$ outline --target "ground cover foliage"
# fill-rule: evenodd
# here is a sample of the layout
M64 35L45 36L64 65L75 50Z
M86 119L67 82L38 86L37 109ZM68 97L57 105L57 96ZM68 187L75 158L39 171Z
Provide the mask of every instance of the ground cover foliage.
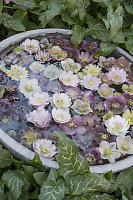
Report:
M0 40L15 33L33 29L46 28L46 27L55 28L72 29L73 33L71 39L74 45L78 45L86 35L91 35L94 39L102 40L100 47L103 55L107 55L117 47L115 46L119 46L129 51L129 53L133 55L133 0L0 0ZM7 2L8 4L4 3Z
M26 163L17 159L7 150L0 146L0 199L5 200L46 200L120 200L133 200L133 168L130 168L115 175L110 172L103 175L95 174L90 173L88 163L78 152L78 148L72 140L60 133L57 133L59 139L57 160L59 164L59 170L52 169L50 170L44 168L42 165L38 155L36 153L34 160L28 163ZM73 34L71 39L74 45L78 45L85 36L89 35L96 39L101 40L101 54L108 55L118 46L123 48L133 55L133 0L50 0L13 0L7 5L4 0L0 0L0 40L2 40L9 36L23 31L41 28L61 28L72 29Z
M9 151L0 146L0 199L5 200L46 200L44 199L51 200L120 200L133 200L133 186L132 182L133 178L133 168L128 169L116 175L112 174L112 171L102 174L90 173L88 163L86 159L82 157L78 151L78 148L73 141L61 132L56 132L58 139L58 154L56 158L58 162L59 166L59 170L53 169L49 170L43 167L39 157L36 153L33 160L28 163L18 160L14 157L13 157Z

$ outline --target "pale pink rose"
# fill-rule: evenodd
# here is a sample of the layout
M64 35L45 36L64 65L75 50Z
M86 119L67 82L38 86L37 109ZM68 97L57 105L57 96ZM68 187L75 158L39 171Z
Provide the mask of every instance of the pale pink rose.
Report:
M32 123L36 126L42 128L48 127L51 120L51 114L47 111L41 107L39 107L39 108L31 112L26 115L27 121Z

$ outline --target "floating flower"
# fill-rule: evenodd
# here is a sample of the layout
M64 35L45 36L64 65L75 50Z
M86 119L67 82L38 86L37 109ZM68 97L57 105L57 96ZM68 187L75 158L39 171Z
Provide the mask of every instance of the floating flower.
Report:
M130 71L131 63L126 60L125 57L119 57L118 59L112 58L112 61L113 67L125 70L126 71Z
M101 154L98 148L90 148L90 149L84 152L84 155L87 160L90 166L91 165L102 164Z
M40 107L38 106L44 107L48 105L50 101L50 97L49 97L48 93L44 92L37 92L35 93L31 96L29 98L29 104L30 104L36 107Z
M33 147L34 151L38 153L39 155L49 159L53 157L57 152L56 149L56 147L53 143L52 145L52 141L45 139L40 139L38 140L33 143Z
M105 58L104 56L100 56L99 59L99 63L98 64L99 66L108 70L110 70L110 69L112 66L112 58L114 57Z
M53 64L49 65L49 66L45 68L44 73L44 77L49 78L47 79L53 80L58 79L60 76L61 70L59 70L59 69L56 65Z
M54 108L53 110L52 108L52 116L55 122L60 123L66 123L70 121L71 120L71 116L69 112L69 109L58 109Z
M84 73L87 74L91 75L92 76L99 76L101 72L101 69L98 65L90 64L86 66L85 67L83 70Z
M104 115L103 116L103 122L106 122L104 121L109 120L113 115L114 117L114 113L110 111L108 112Z
M65 131L66 134L69 135L73 135L79 132L82 133L80 132L84 133L86 130L82 123L82 117L78 115L74 115L71 120L67 123L63 124L63 123L59 125L62 130Z
M92 76L88 74L89 75L84 76L82 80L81 81L81 85L82 85L86 88L92 90L98 90L98 88L101 82L99 78L95 77Z
M35 73L39 73L45 70L44 64L43 66L40 62L36 61L36 62L31 63L29 67L30 69L31 70Z
M82 96L81 100L83 101L87 101L92 102L94 98L94 96L93 91L89 90L85 90Z
M128 108L123 114L122 117L126 119L128 121L129 125L133 125L133 110L130 111Z
M102 83L98 89L98 92L100 96L104 98L107 98L114 95L113 94L114 89L109 87L108 85L104 83L103 85Z
M27 121L32 123L36 126L42 128L48 127L51 120L51 114L47 111L41 107L39 107L39 108L31 112L26 115Z
M24 131L21 135L21 144L25 145L30 148L32 147L33 142L34 142L38 139L39 135L38 132L32 129L31 129Z
M65 93L73 100L78 99L76 98L81 98L82 94L82 91L77 87L66 87L65 89Z
M93 107L93 112L98 115L103 115L108 111L106 111L104 103L100 101L94 101L92 105Z
M66 86L77 87L79 82L78 76L73 74L73 72L72 71L66 72L67 71L62 71L62 73L60 75L59 80Z
M48 91L52 93L57 93L55 92L59 93L63 91L63 90L60 83L58 82L60 81L54 80L53 81L49 81L47 85L46 84L47 91Z
M72 45L70 41L66 39L62 38L63 37L59 35L59 36L54 37L56 38L50 39L50 41L53 45L54 46L58 46L63 48L64 46L67 47L65 46L69 47L73 46Z
M127 74L126 73L123 69L115 68L114 67L112 68L111 69L108 73L106 73L108 79L114 83L114 84L118 85L123 83L127 81L126 77L127 79Z
M36 79L21 79L20 82L19 88L20 92L24 94L26 97L27 98L29 98L32 94L33 96L33 93L37 92L41 92L41 89L39 85L38 84L38 80Z
M130 93L128 94L133 95L133 84L123 84L122 86L122 90L125 92Z
M52 42L51 44L47 38L42 38L40 41L40 45L42 50L49 50L52 46Z
M38 40L31 39L33 40L27 39L21 44L21 47L22 49L30 54L32 54L38 52L39 49L40 51L40 47L39 42Z
M6 71L7 77L8 75L11 79L12 80L20 81L21 79L26 78L27 78L28 74L28 71L23 67L19 65L11 65L11 69Z
M80 148L81 149L85 151L86 151L90 148L93 147L94 141L94 136L92 130L91 132L87 131L84 133L80 132L76 133L78 134L72 135L72 138L74 141Z
M111 85L112 83L113 82L109 80L106 74L107 73L101 73L100 76L101 82L107 84L107 85Z
M0 85L0 98L2 98L5 92L5 89L3 85Z
M94 130L97 125L100 125L100 121L98 117L96 117L98 116L92 113L87 114L89 115L83 116L82 120L83 118L83 124L87 129L88 130Z
M124 155L129 154L133 154L133 138L132 140L130 136L127 136L124 138L117 137L116 142L117 140L117 145L119 152L123 154Z
M56 93L54 94L53 95L52 102L54 107L58 108L67 109L69 106L70 108L71 103L71 99L64 93Z
M115 142L109 143L106 141L102 141L100 144L99 148L98 148L101 154L101 158L106 159L110 160L108 161L112 163L116 161L114 160L120 157L120 153L116 148L116 144Z
M128 80L128 84L133 84L133 71L132 71L128 74L127 78Z
M86 65L93 62L94 60L92 55L91 55L87 52L83 53L85 52L80 52L82 53L78 55L78 60L82 65Z
M109 111L113 112L115 114L120 114L124 111L126 104L125 98L121 96L115 96L117 97L112 96L110 97L108 97L104 103L105 105L106 110Z
M98 53L100 50L98 47L97 43L95 42L88 42L90 41L83 40L80 45L79 48L79 49L84 50L92 54Z
M70 107L77 113L83 115L85 115L93 111L92 110L90 107L90 102L89 101L85 102L78 99L77 98L74 102L74 104Z
M22 52L20 56L21 56L19 59L21 65L29 65L33 62L35 61L33 55L26 54L28 53L26 52Z
M35 55L35 59L41 62L41 63L45 63L49 61L50 60L49 53L44 51L40 51Z
M55 60L61 61L62 60L63 60L67 58L67 52L63 50L58 46L54 46L50 49L49 50L49 54L51 57L52 58Z
M128 123L128 121L124 118L120 117L122 116L116 115L114 116L113 116L108 120L105 121L105 125L107 128L107 130L110 134L122 137L126 137L125 136L128 132L128 130L130 126Z
M133 95L131 95L128 93L124 93L124 95L123 95L125 99L128 106L132 109L133 109Z
M76 73L80 70L81 66L80 64L74 62L74 60L70 58L68 58L63 61L61 61L62 68L66 71L72 71Z

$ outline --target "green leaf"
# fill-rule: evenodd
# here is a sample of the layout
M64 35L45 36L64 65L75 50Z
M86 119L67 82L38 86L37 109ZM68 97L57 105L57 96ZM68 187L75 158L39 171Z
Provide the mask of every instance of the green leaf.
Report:
M125 43L125 37L123 32L122 31L118 31L116 35L112 38L110 39L115 43L119 43L117 44L121 43Z
M94 192L105 192L110 190L111 184L104 176L105 175L101 175L88 173L87 174L72 176L70 179L70 183L71 191L72 195L82 195L83 193Z
M19 32L24 31L25 31L25 27L24 26L18 19L12 18L13 19L5 20L2 22L4 26L10 29L12 29Z
M94 2L101 3L105 4L107 7L110 2L110 0L93 0Z
M73 19L69 13L65 11L62 11L60 14L61 17L63 21L67 23L68 25L72 25L75 24L75 19Z
M110 26L110 30L109 34L110 38L114 37L117 32L119 31L122 26L123 22L123 16L122 18L123 10L122 6L118 6L118 8L114 11L113 12L113 8L111 4L109 4L107 11L108 11L107 14L107 19L109 22Z
M100 44L100 48L101 50L100 55L104 55L105 56L109 55L116 49L117 45L112 43L108 43L102 42Z
M133 54L133 35L132 37L128 37L125 43L126 45L127 50L129 51L132 56Z
M65 191L64 185L64 181L62 179L58 179L57 181L57 173L55 169L51 169L49 175L47 179L43 184L41 188L40 197L39 195L39 200L45 200L43 199L52 200L62 200L64 197L64 189Z
M133 181L132 183L133 177L133 168L129 168L129 169L123 171L118 175L116 180L121 190L127 189L125 190L127 190L128 198L131 199L132 199L133 195L133 183L132 185Z
M9 19L13 19L12 18L9 14L5 13L2 13L0 16L0 24L4 21Z
M86 9L90 4L90 0L76 0L76 8L78 12L80 20L84 20L84 18L86 14Z
M47 10L48 5L48 1L46 0L45 1L41 1L39 5L40 10L42 11Z
M2 180L4 183L8 188L14 198L14 200L18 199L22 192L22 188L24 184L24 181L20 173L21 172L15 171L8 171L4 173L2 177Z
M105 176L107 180L111 180L113 175L112 171L107 171L109 172L105 173Z
M77 145L69 138L67 136L60 132L56 132L56 133L59 138L58 145L57 150L58 148L58 154L59 154L56 158L59 164L60 168L59 167L59 172L65 179L69 179L70 176L78 174L83 174L89 172L89 166L87 160L80 155Z
M2 13L3 7L3 0L1 0L0 3L0 15Z
M72 200L118 200L113 196L105 193L103 194L89 193L86 194L75 198Z
M18 20L21 20L19 21L23 23L22 24L26 26L28 22L28 12L27 11L17 10L16 11L13 15L13 19L14 18Z
M133 15L133 1L131 0L127 0L129 1L124 1L124 6L126 10L129 14Z
M65 28L63 29L67 28L66 25L59 16L54 17L52 20L51 19L48 23L49 27L54 28Z
M2 200L6 199L3 197L5 196L4 193L4 184L0 183L0 199Z
M74 46L75 46L79 45L82 41L86 34L86 30L85 27L82 27L78 25L75 25L72 30L72 35L71 40Z
M2 168L9 167L12 163L12 156L9 151L8 151L4 149L3 148L0 152L0 168Z
M86 22L88 25L88 30L87 28L88 35L92 36L95 40L96 39L103 41L107 41L108 39L108 33L105 27L103 22L101 20L97 20L90 15L88 13L86 16Z
M37 172L33 174L33 176L36 182L37 182L41 187L44 182L45 181L46 181L48 174L45 172Z
M118 7L119 6L122 1L123 3L123 0L111 0L111 2L114 7Z
M35 164L36 165L37 164L42 166L43 165L41 160L40 159L40 155L39 157L38 153L35 153L33 160L32 159L29 163L34 165Z
M12 0L12 3L13 1L16 5L17 4L21 6L25 6L23 7L30 9L35 9L33 8L37 7L35 0Z

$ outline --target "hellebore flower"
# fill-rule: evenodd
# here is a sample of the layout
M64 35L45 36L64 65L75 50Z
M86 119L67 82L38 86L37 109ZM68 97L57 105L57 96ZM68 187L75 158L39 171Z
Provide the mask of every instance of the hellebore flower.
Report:
M100 96L104 98L107 98L114 95L113 94L114 89L109 87L108 85L104 83L103 85L102 83L98 89L98 92Z
M60 76L61 70L59 70L59 69L56 65L53 64L49 65L49 66L45 68L44 73L44 77L49 78L47 79L53 80L58 79Z
M125 136L128 132L128 130L130 126L128 123L128 121L124 118L120 117L122 116L116 115L114 116L113 116L108 120L105 121L105 125L107 128L107 130L110 134L121 137L125 137Z
M52 108L52 116L55 122L60 123L66 123L70 121L71 120L71 116L69 110L70 109L58 109L54 108L53 110Z
M45 157L49 159L53 157L57 152L56 149L56 147L53 143L52 145L52 141L45 139L40 139L38 140L33 143L33 147L34 151L38 153L39 155Z
M64 93L55 93L54 95L53 93L52 103L54 107L58 108L67 109L69 106L70 108L71 103L71 99Z
M106 110L109 111L113 112L115 114L122 114L120 113L124 112L126 104L125 98L121 96L115 96L117 97L112 96L110 97L108 97L104 103L105 105Z
M81 98L82 94L82 91L77 87L66 87L65 89L65 93L73 100L78 99L76 98Z
M50 101L50 97L49 97L48 93L44 92L37 92L35 93L31 96L29 98L29 104L30 104L36 107L40 107L38 106L44 107L48 105Z
M73 74L73 72L72 71L66 72L67 71L62 71L62 73L60 75L59 80L66 86L77 87L79 82L78 76Z
M109 143L106 141L102 141L100 144L99 148L98 148L101 154L101 158L106 159L110 160L108 161L112 163L116 161L114 160L120 157L120 153L116 148L116 144L115 142Z
M36 61L36 62L31 63L29 67L30 69L31 70L35 73L39 73L45 70L44 64L43 66L40 62Z
M82 53L78 55L78 61L84 66L88 64L93 62L94 60L92 55L91 55L87 52L83 53L85 52L80 52Z
M130 136L125 136L125 138L123 138L117 137L116 142L117 140L117 145L119 152L123 154L124 155L129 154L133 154L133 138L132 140Z
M128 93L124 93L124 95L123 95L125 99L128 106L132 109L133 109L133 95L131 95Z
M90 106L90 102L89 101L85 102L78 99L77 98L74 102L74 104L70 107L77 113L83 115L85 115L91 112L92 112L92 110Z
M68 71L69 72L70 71L74 71L72 72L76 73L80 70L81 66L80 64L74 62L74 60L70 58L68 58L63 61L61 61L61 63L63 70Z
M49 54L53 60L55 60L59 61L63 60L67 58L67 52L63 50L58 46L54 46L50 49L49 50Z
M127 81L127 76L126 72L122 69L116 68L111 68L111 70L107 73L106 74L108 79L114 83L112 84L114 84L118 85L123 83Z
M41 62L41 63L45 63L49 61L50 61L51 58L50 57L48 52L42 51L37 51L39 52L35 55L35 59Z
M112 66L116 68L122 69L126 71L130 71L131 63L126 60L125 57L119 57L118 59L112 58Z
M101 80L99 78L95 77L92 76L88 74L89 75L84 76L82 80L81 81L81 85L82 85L87 89L94 90L98 90L99 84L100 86Z
M99 76L101 72L101 71L100 67L98 65L90 64L88 66L87 64L83 70L84 73L87 74L91 75L92 76Z
M33 40L35 39L29 40L31 39L26 39L21 45L20 47L25 51L29 53L30 54L32 54L38 52L40 49L40 45L38 40Z

